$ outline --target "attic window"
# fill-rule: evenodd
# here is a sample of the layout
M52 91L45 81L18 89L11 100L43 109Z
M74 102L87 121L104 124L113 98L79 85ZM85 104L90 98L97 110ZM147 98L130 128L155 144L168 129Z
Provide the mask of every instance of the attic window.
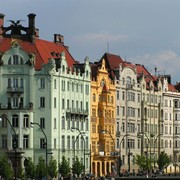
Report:
M86 77L88 77L88 73L89 74L87 69L86 72Z
M63 64L62 70L64 74L65 71L65 66Z
M14 55L10 57L8 61L8 64L11 65L16 65L23 64L23 58L21 56L17 55Z

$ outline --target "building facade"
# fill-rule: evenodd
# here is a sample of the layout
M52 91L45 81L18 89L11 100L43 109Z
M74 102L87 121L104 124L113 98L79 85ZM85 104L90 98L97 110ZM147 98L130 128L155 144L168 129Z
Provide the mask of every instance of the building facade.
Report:
M103 61L101 66L93 65L91 67L92 71L91 92L91 131L92 163L92 172L97 176L112 174L116 174L116 166L115 162L117 157L116 158L115 149L116 137L115 130L116 132L115 115L116 111L115 110L115 86L114 82L109 79L108 73L105 67L105 61Z
M29 157L37 164L40 156L42 156L47 164L52 156L60 164L63 155L67 159L71 167L72 167L76 155L85 166L85 172L89 172L89 157L86 153L90 151L90 121L89 117L90 111L90 84L91 70L88 58L86 58L84 63L80 64L76 62L68 51L68 47L63 44L63 36L56 34L54 36L54 43L39 39L38 35L38 31L35 27L35 14L29 14L29 27L22 27L18 22L14 22L10 27L3 27L4 15L1 14L0 19L1 26L0 45L0 114L1 118L0 127L0 151L7 154L12 161L16 155L16 160L19 165L23 165L24 160ZM80 133L83 134L80 139ZM17 147L13 146L15 142Z

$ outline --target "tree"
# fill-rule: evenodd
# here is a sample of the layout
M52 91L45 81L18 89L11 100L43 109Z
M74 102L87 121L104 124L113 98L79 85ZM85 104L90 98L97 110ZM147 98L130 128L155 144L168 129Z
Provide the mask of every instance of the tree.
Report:
M43 178L47 176L48 174L45 162L43 158L42 157L41 155L39 158L39 161L36 167L36 174L37 178Z
M68 175L71 171L71 169L68 161L66 160L64 156L62 157L62 161L59 165L59 173L60 173L62 177L67 177Z
M167 152L166 154L164 150L163 152L161 152L157 161L158 166L160 170L162 170L167 167L170 163L170 159L167 154Z
M51 158L48 165L48 172L50 177L53 178L57 176L57 161L52 158L54 157L51 157Z
M151 161L149 158L143 155L136 155L135 159L134 160L134 161L139 167L142 171L149 170L152 168L151 165L152 162Z
M72 167L73 174L77 174L78 178L79 176L83 171L84 169L84 166L79 160L77 156L75 159L75 161Z
M12 172L11 164L7 157L8 156L4 156L0 158L0 173L1 177L7 180L11 179L13 175L13 170Z
M36 169L35 165L32 160L33 159L29 157L27 158L26 158L24 162L25 172L25 176L26 178L30 178L34 179L35 177L35 173Z

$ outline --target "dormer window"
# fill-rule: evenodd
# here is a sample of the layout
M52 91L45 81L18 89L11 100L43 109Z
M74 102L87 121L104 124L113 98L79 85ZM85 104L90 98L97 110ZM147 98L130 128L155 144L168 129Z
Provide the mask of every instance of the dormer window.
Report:
M18 55L14 55L10 57L8 61L8 64L11 65L16 65L23 64L23 58Z

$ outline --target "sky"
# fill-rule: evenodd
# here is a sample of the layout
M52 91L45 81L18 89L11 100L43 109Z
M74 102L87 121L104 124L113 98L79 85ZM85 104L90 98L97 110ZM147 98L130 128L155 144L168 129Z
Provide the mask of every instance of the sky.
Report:
M52 42L54 34L60 34L64 36L64 41L65 45L69 46L69 50L71 54L77 61L84 62L85 57L88 56L91 62L99 60L104 54L106 52L113 54L118 55L123 59L134 64L141 64L145 66L150 73L155 74L155 66L157 69L157 73L162 75L167 74L172 76L172 85L180 81L180 9L180 0L12 0L0 0L0 13L5 14L5 26L9 26L9 20L25 20L20 23L25 26L28 26L28 14L32 13L36 14L35 26L39 29L40 39L44 39Z

